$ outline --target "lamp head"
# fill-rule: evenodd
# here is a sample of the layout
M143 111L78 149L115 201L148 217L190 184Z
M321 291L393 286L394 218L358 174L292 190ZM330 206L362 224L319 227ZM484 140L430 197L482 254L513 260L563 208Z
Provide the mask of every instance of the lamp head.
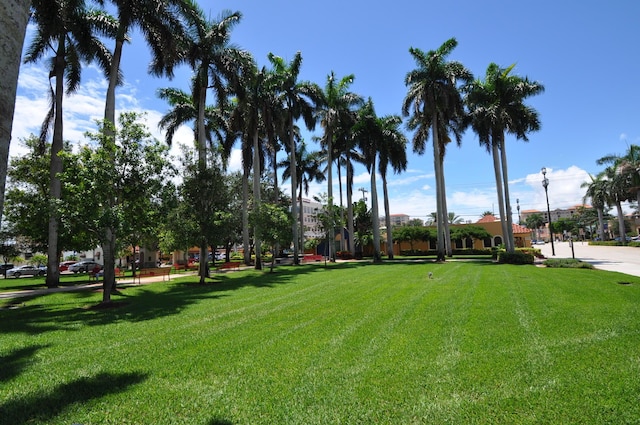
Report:
M546 175L546 167L542 167L541 172L543 175Z

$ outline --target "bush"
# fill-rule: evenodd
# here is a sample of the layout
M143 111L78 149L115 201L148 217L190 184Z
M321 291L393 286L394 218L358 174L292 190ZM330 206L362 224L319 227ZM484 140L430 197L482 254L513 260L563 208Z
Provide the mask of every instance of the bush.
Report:
M531 247L526 247L528 248L518 248L517 251L528 254L530 254L537 258L545 258L542 254L540 249Z
M519 265L526 264L534 264L534 256L531 254L518 251L513 252L515 253L501 252L498 255L498 262L502 264L515 264Z
M577 259L564 258L566 259L549 259L544 261L543 263L546 267L555 268L577 268L592 269L595 267L591 264Z

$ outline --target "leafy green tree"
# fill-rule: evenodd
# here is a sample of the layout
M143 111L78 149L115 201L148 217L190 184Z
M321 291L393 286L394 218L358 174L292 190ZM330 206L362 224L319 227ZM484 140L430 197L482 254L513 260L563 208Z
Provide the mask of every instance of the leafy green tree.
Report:
M538 213L535 213L528 216L525 221L525 225L530 229L532 229L536 230L537 235L537 239L540 239L540 229L545 223L544 219L542 215Z
M443 164L446 145L450 140L448 133L452 131L459 145L464 127L463 120L465 113L459 86L472 80L472 74L459 62L445 60L457 45L457 41L453 38L448 40L437 49L425 53L417 48L410 48L409 52L415 60L417 68L407 73L404 84L408 87L408 93L403 101L402 112L404 116L412 115L408 123L408 129L416 131L413 138L413 151L422 155L425 150L425 144L431 132L433 139L433 152L436 183L438 241L437 260L443 262L445 258L445 251L451 253L448 227Z
M32 4L32 19L36 25L34 37L25 55L25 63L34 63L40 61L50 50L54 54L49 60L49 76L55 78L55 87L51 91L51 105L42 127L40 138L43 152L51 124L53 123L53 138L51 144L49 193L47 197L51 203L48 216L48 246L49 262L47 266L46 285L54 288L59 282L59 252L58 243L60 222L55 204L61 201L61 184L59 176L63 168L63 162L60 153L63 149L63 101L66 83L66 93L74 93L80 85L82 62L96 62L107 74L110 66L111 56L99 36L115 36L116 22L102 10L87 10L84 0L34 0Z
M480 226L468 225L454 227L451 231L452 239L457 240L463 240L469 238L473 240L481 240L492 236L486 229Z
M356 258L361 258L363 254L363 248L372 242L372 230L373 226L372 213L368 208L365 201L361 199L354 204L354 220L355 234Z
M551 223L551 227L553 232L558 235L563 234L567 232L576 232L577 228L576 221L570 218L561 217L555 221Z
M77 155L77 161L64 172L63 177L64 186L75 203L85 205L83 213L71 218L75 227L83 227L97 237L105 252L104 263L103 298L102 303L106 304L111 302L111 294L115 287L115 256L106 256L107 251L114 253L119 251L133 228L158 218L157 212L149 201L154 201L158 195L157 190L170 174L166 157L166 146L161 146L157 140L153 139L144 125L138 122L140 115L129 112L119 115L119 129L104 130L110 123L101 123L100 131L87 135L96 148L83 147ZM115 133L115 138L108 136Z
M492 152L502 227L507 252L515 252L515 247L509 191L505 133L513 134L518 139L528 141L527 133L539 130L540 122L537 111L524 103L525 99L543 92L544 88L542 84L516 75L511 75L514 65L504 69L492 62L487 69L484 81L476 80L466 87L466 102L470 111L469 120L474 131L478 136L481 144Z
M276 247L282 244L289 243L292 237L291 232L292 228L291 224L292 218L285 207L269 203L262 203L259 210L254 210L250 215L250 221L261 233L258 237L271 247L272 256L271 273L275 264L276 252Z
M393 229L393 238L399 245L403 242L408 242L410 245L410 250L414 253L414 243L420 241L428 242L436 239L436 235L435 235L427 228L423 226L411 225L413 226L404 226L398 227Z

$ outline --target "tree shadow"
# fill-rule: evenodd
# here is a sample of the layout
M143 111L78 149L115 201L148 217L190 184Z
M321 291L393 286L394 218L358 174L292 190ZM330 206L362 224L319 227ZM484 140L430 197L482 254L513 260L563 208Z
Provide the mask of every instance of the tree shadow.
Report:
M3 365L0 369L0 383L8 381L21 373L25 369L29 362L29 360L38 350L47 348L47 345L35 345L18 349L6 355L0 355L0 365Z
M19 333L34 335L56 330L75 330L85 326L98 326L115 323L119 321L138 322L178 314L191 305L206 299L214 300L229 296L229 292L248 286L260 288L270 288L293 283L302 275L317 273L330 273L331 270L363 267L367 264L353 263L336 263L325 267L319 264L278 267L273 272L249 270L237 272L216 274L206 284L200 284L197 276L161 283L120 286L118 292L112 295L112 305L107 308L98 308L97 293L101 293L101 289L89 289L67 293L67 302L48 304L37 304L38 298L50 296L48 294L11 300L16 307L8 310L0 309L0 334ZM166 285L166 290L157 291L154 286L160 284Z
M218 418L214 418L207 422L207 425L233 425L233 422L223 419Z
M62 413L70 406L77 403L81 403L125 390L129 387L140 383L147 378L146 374L138 373L116 374L102 373L93 377L81 378L71 382L60 385L48 392L42 392L29 396L5 401L0 404L0 417L4 423L17 425L31 423L37 421L45 421L49 423L54 423L53 419Z

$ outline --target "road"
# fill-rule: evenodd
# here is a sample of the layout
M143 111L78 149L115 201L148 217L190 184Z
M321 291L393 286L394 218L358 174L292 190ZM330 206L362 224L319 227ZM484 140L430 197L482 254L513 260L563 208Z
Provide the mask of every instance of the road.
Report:
M575 242L573 248L573 252L576 258L592 264L598 269L619 272L635 276L640 276L640 247L608 246L592 246L585 242ZM555 256L552 255L552 248L550 243L543 245L535 245L536 248L540 248L543 254L548 258L572 258L572 250L569 242L554 242Z

